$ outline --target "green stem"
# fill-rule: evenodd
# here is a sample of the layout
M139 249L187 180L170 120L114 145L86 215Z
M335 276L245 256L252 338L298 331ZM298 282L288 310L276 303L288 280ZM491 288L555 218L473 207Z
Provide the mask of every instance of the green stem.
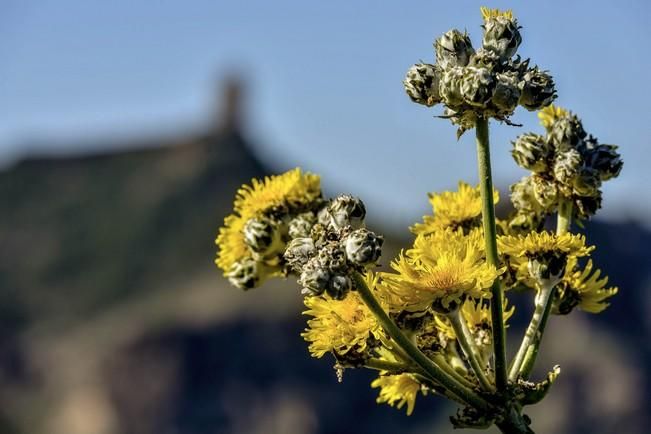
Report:
M476 376L479 382L484 389L490 393L494 393L495 389L486 376L484 370L479 360L479 352L476 346L473 338L464 319L462 319L458 309L447 316L451 323L458 341Z
M510 381L516 381L519 376L522 376L525 358L529 359L527 370L531 370L535 357L534 353L537 354L541 340L543 331L550 309L551 304L550 302L555 284L543 284L541 281L541 286L535 297L535 307L533 315L517 353L513 360L509 374Z
M573 209L573 203L568 200L561 200L559 204L558 210L557 221L557 235L561 235L569 231L571 225Z
M375 316L386 332L425 373L435 381L461 399L466 403L473 406L480 411L485 411L489 410L489 405L487 401L470 389L463 385L454 378L444 371L422 353L400 329L388 315L384 310L372 292L368 287L363 277L358 273L353 273L353 280L358 293L369 309Z
M443 355L439 354L431 357L432 361L444 371L454 378L459 382L465 386L472 389L476 386L460 374L448 363Z
M496 424L497 426L503 434L535 434L528 425L528 422L522 414L519 406L511 406L507 412L504 419Z
M476 137L480 191L482 202L482 216L484 235L486 246L486 256L488 264L499 268L499 260L497 248L494 204L489 142L488 119L479 118L476 122ZM503 391L507 388L506 357L506 334L504 325L503 302L503 295L500 280L496 279L493 283L491 289L492 296L491 301L491 311L493 346L495 357L495 371L496 383L498 390Z
M365 362L364 366L372 369L384 371L389 371L393 373L400 373L405 372L409 370L410 366L404 363L399 362L395 362L378 359L371 358Z

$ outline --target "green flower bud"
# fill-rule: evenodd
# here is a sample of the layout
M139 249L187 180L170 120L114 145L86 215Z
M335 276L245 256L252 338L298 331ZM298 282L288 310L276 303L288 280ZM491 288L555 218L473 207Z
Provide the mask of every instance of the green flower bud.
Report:
M437 64L443 69L447 69L454 66L466 66L469 62L470 58L474 52L471 41L466 32L462 33L455 29L451 29L436 40L434 44L436 55Z
M330 224L336 228L339 229L349 226L356 228L363 227L366 211L364 203L358 198L348 195L342 195L332 200L332 201L328 207L328 211L330 218Z
M508 224L510 229L515 232L520 233L527 233L533 231L539 230L540 226L544 219L544 215L526 211L518 211L511 216Z
M573 180L572 186L575 193L581 196L595 196L601 186L601 180L599 176L599 172L592 168L588 167L582 167L577 176Z
M316 216L311 212L300 214L292 219L289 223L288 227L288 231L290 238L309 237L312 228L316 222Z
M583 165L583 158L579 151L573 148L568 148L567 150L557 153L554 163L553 170L554 178L560 183L567 187L571 187L573 184L575 179L578 177Z
M471 66L481 68L485 68L491 71L501 70L502 61L496 53L483 47L479 48L471 58L468 66Z
M463 71L463 77L461 83L461 94L465 102L470 105L483 108L492 96L494 84L494 79L490 71L484 68L465 67Z
M516 183L510 186L511 196L511 201L516 209L516 210L528 213L539 214L544 211L540 204L536 199L534 193L532 176L526 176Z
M548 74L535 67L530 69L524 74L523 79L520 84L521 88L521 95L519 103L525 108L530 111L538 110L550 104L556 97L556 92L553 78Z
M549 161L553 154L552 148L543 136L531 133L526 133L517 137L516 141L512 142L513 146L511 153L514 159L519 166L530 171L539 173L547 171L549 167Z
M312 238L306 237L295 238L290 241L283 255L290 269L298 272L316 253L314 242Z
M327 289L331 275L327 268L323 267L318 260L318 258L311 258L303 267L298 282L298 283L304 287L302 293L309 295L320 295Z
M553 180L548 179L538 175L532 175L532 184L534 196L537 202L545 209L551 209L557 204L558 198L558 192L557 187Z
M353 286L352 281L348 276L344 275L333 275L328 283L327 292L332 298L336 300L340 300L344 299Z
M574 201L576 213L577 218L584 220L591 218L601 207L602 200L601 191L597 191L597 194L594 196L576 196Z
M522 40L517 23L516 19L510 19L504 16L492 17L486 20L483 26L484 30L483 41L483 47L492 51L499 55L503 59L509 59L515 54Z
M280 223L267 217L262 216L252 218L247 221L243 229L244 241L252 252L263 257L268 257L280 252L284 249L284 243L282 239Z
M597 171L601 180L604 181L618 177L623 166L623 161L620 155L617 151L617 146L604 144L602 145L597 145L587 150L587 165L591 167Z
M442 99L448 108L452 108L460 106L463 104L463 97L461 93L461 87L465 68L461 67L452 67L445 70L444 71L440 85L440 94Z
M505 73L497 74L495 86L491 100L491 104L496 107L503 116L507 116L513 113L518 104L521 94L519 86L519 81L518 74L514 72L507 72Z
M550 139L557 148L561 150L577 147L580 143L587 135L579 118L575 115L570 114L570 115L561 117L556 120L551 127L549 134Z
M347 260L345 251L337 242L330 242L320 248L317 254L317 259L320 265L332 273L338 272L347 269Z
M442 73L439 66L419 63L414 65L409 69L403 82L406 92L413 102L428 106L432 106L440 102L441 98L439 92L439 84Z
M343 241L346 255L349 261L358 266L363 266L374 265L381 256L381 248L384 241L382 236L378 236L373 232L363 228L354 231L347 236Z
M260 285L266 278L268 274L265 266L261 263L250 257L246 257L234 263L225 275L233 286L245 290L254 288Z

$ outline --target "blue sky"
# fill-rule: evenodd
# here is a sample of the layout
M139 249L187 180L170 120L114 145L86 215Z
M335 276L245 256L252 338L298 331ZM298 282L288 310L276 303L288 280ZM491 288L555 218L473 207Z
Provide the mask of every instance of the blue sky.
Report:
M433 61L432 41L451 27L467 29L477 47L481 37L479 5L513 9L522 26L523 40L519 53L554 74L559 92L558 103L580 114L587 130L604 142L620 144L626 165L621 177L606 184L603 217L651 216L651 145L649 56L651 3L646 1L548 1L542 2L408 1L152 1L34 1L0 0L0 164L10 162L36 147L51 152L79 152L78 146L106 143L106 138L125 139L148 136L158 131L182 131L206 123L214 110L216 79L234 69L249 78L248 119L257 150L279 170L297 165L322 174L329 192L349 191L364 198L375 216L406 224L428 209L426 192L454 187L458 179L476 182L476 164L472 131L456 143L453 125L432 117L440 112L410 103L400 84L406 70L414 61ZM520 109L513 120L524 124L523 129L492 123L494 170L497 184L504 188L524 174L509 158L510 140L524 131L540 131L535 115Z

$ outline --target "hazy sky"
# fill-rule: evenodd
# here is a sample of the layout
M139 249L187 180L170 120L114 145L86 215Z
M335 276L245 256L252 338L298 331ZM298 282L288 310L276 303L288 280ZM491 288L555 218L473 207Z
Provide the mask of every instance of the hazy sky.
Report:
M214 109L216 79L230 70L243 71L250 81L248 104L251 136L256 139L259 153L270 158L279 170L296 165L321 173L329 190L356 193L367 200L371 214L406 223L428 208L426 192L454 187L458 179L476 182L476 164L472 131L457 143L450 122L433 118L441 108L427 109L409 102L400 83L408 67L417 60L433 61L432 41L452 27L468 30L477 47L481 38L479 2L471 1L218 1L40 1L0 0L0 163L9 161L36 147L53 151L70 151L82 145L102 144L108 138L144 137L160 129L172 132L195 127L206 121ZM554 74L560 98L556 102L579 113L587 130L605 143L620 144L625 163L621 178L605 184L604 216L651 215L651 145L651 115L650 1L566 1L494 2L487 6L513 9L522 26L523 40L519 53ZM541 132L534 114L519 109L513 120L524 124L523 129L492 123L494 170L498 185L504 187L524 174L509 157L510 139L528 130Z

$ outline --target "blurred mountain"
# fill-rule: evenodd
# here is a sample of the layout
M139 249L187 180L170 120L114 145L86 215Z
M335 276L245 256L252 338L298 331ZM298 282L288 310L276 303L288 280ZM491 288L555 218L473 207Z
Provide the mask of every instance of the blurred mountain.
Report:
M242 184L269 171L256 159L242 133L239 86L233 82L226 87L223 115L213 130L193 137L162 138L136 145L140 150L60 158L27 158L0 174L0 433L104 434L187 433L342 433L447 432L446 416L453 410L443 399L419 399L414 417L374 402L376 391L370 390L371 373L347 371L342 384L337 384L331 361L311 359L299 334L303 327L300 298L292 282L276 281L246 295L230 287L213 265L215 232L230 209L234 192ZM552 318L540 365L549 368L557 361L565 369L549 399L531 411L538 432L642 433L649 424L650 362L651 260L646 251L651 242L651 233L639 225L595 222L588 225L588 238L599 246L595 259L621 291L605 314L590 317L582 313ZM401 236L389 236L386 258L409 239L404 231ZM524 307L516 316L509 333L518 335L529 313ZM519 296L525 307L530 299Z

